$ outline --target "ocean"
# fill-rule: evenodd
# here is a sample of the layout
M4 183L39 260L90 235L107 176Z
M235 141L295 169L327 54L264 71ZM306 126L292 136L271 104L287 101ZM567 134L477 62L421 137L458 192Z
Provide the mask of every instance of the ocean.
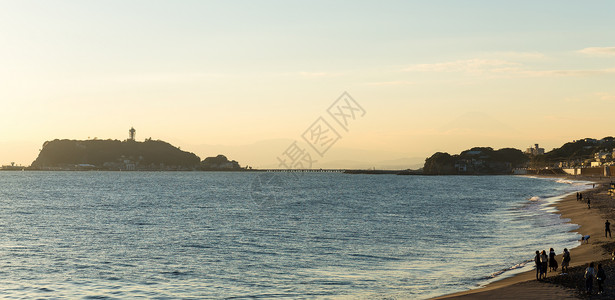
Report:
M532 268L534 251L553 247L557 252L577 246L580 235L572 232L578 226L566 223L550 205L566 194L587 188L586 182L512 176L426 176L354 175L335 173L114 172L0 172L0 298L146 299L233 299L276 298L422 299L469 289Z

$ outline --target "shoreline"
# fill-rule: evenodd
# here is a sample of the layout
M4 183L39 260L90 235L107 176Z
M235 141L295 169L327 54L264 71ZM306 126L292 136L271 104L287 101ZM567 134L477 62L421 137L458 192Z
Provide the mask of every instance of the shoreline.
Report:
M430 299L533 299L537 298L552 299L577 299L576 290L550 283L536 280L534 268L533 269L488 284L478 288L440 296ZM607 240L603 237L604 231L604 212L596 208L588 209L586 202L578 202L574 193L567 196L563 195L562 199L553 205L557 209L561 219L568 219L568 223L576 224L580 227L572 231L583 235L590 234L590 244L582 244L570 249L571 257L570 267L584 266L591 262L595 262L610 258L601 247ZM609 178L597 178L562 176L539 176L546 178L557 178L580 181L587 181L597 185L583 191L584 194L594 194L591 200L605 192L604 185L608 186ZM563 249L557 249L556 261L561 264L561 253ZM561 268L556 272L548 272L547 277L559 276ZM528 249L528 257L533 258L535 249Z

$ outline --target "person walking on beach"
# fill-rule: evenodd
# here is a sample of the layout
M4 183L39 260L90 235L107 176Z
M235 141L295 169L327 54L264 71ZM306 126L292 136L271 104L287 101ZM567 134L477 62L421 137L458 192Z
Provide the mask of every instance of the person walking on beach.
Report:
M596 275L596 272L594 268L594 264L592 261L586 269L584 276L585 280L585 284L587 293L590 294L592 293L593 285L593 279Z
M556 256L555 252L553 248L550 248L549 257L549 271L556 271L558 267L558 264L555 258Z
M590 206L591 201L588 197L587 199L587 203L588 207L588 209L592 208Z
M596 277L598 285L598 294L603 294L604 292L604 287L603 287L606 276L604 269L602 268L602 264L598 264Z
M546 278L547 273L548 257L545 250L542 250L540 258L541 264L540 278Z
M579 200L582 201L583 201L583 197L582 193L579 193Z
M534 260L536 269L536 279L539 280L539 275L541 274L541 270L542 266L540 258L540 253L538 250L534 253L536 253Z
M607 233L609 238L611 237L610 225L610 222L607 220L606 219L605 226L605 238L607 237Z
M567 273L571 257L570 258L570 253L566 247L564 250L562 262L562 273Z

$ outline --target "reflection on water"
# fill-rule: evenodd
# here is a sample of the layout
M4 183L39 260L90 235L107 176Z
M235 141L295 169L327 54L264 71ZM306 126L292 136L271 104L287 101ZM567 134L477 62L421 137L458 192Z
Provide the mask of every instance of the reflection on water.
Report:
M424 298L474 287L495 274L531 259L535 250L554 246L556 251L576 245L576 235L568 232L575 225L564 225L548 206L558 194L579 190L581 186L540 179L501 176L467 177L378 176L335 174L276 174L277 180L269 180L261 173L216 173L194 172L181 173L73 172L2 172L0 176L0 296L30 298L137 298L289 298ZM261 180L256 190L254 180Z

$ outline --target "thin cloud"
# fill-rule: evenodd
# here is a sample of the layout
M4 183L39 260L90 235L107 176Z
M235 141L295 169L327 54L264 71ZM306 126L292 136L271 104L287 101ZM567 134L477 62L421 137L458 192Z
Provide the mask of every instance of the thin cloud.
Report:
M570 97L564 98L564 101L568 103L588 103L600 105L605 103L603 102L615 102L615 94L606 92L596 92L594 93L588 94L584 96L571 98Z
M187 83L198 82L205 79L215 78L219 78L225 76L221 74L207 73L142 73L140 74L131 74L119 76L113 79L115 81L121 83L136 83L134 84L146 83L150 84L152 83L156 84L171 83Z
M507 51L503 51L499 52L487 52L481 56L490 57L495 57L500 59L505 58L505 59L522 60L536 60L545 59L548 57L544 54L539 52L527 52Z
M554 122L567 122L572 121L579 120L579 118L575 116L565 115L546 115L542 117L545 121Z
M577 51L580 53L588 55L597 56L615 56L615 47L590 47Z
M599 99L603 101L615 101L615 95L613 94L608 93L604 92L598 92L593 94Z
M446 62L427 64L419 64L408 67L402 70L408 72L418 72L453 73L453 72L487 76L496 78L507 77L580 77L602 75L615 73L615 68L591 69L564 69L560 70L550 69L545 70L533 69L526 65L512 61L496 59L469 59L467 60L461 60Z
M416 82L410 81L399 80L397 81L393 81L373 82L368 82L367 85L376 86L395 86L408 85L412 85L416 84Z
M299 72L299 75L306 77L327 77L336 76L337 74L325 72Z
M469 59L465 60L459 60L450 62L446 62L427 64L417 64L404 69L404 71L433 72L457 72L478 73L499 72L502 70L516 69L520 64L513 62L504 60L492 59Z
M615 73L615 68L609 68L605 69L596 69L592 70L588 69L579 69L557 70L524 70L519 72L518 74L527 76L528 77L583 77L590 76L603 75Z

